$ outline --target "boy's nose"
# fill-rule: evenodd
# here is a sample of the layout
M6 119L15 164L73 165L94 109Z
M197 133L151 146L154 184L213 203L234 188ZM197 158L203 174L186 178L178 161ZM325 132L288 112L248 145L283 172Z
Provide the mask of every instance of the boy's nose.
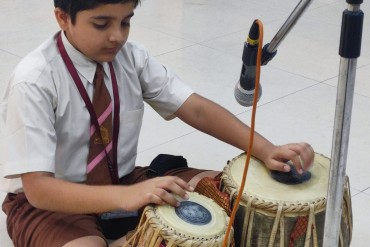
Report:
M121 30L116 30L110 33L110 37L109 38L111 42L121 43L124 42L126 36L126 32L125 32Z

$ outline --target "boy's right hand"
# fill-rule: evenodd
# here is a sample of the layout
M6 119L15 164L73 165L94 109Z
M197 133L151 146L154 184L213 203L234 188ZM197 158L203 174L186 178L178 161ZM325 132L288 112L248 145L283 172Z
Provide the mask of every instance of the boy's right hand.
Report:
M101 213L115 211L121 209L128 211L135 211L151 203L160 204L169 204L175 206L179 203L176 198L175 194L184 199L187 199L187 191L195 191L190 185L183 180L177 177L160 177L152 179L136 184L127 186L117 185L89 185L70 182L55 178L54 174L46 172L34 172L30 173L22 174L22 181L25 193L31 205L37 208L50 211L57 212L79 214Z
M195 189L183 180L177 177L173 176L164 176L155 178L136 184L123 187L126 190L122 196L122 202L124 210L130 211L134 211L139 209L151 203L159 205L169 204L175 207L179 206L180 202L176 199L175 194L186 200L190 197L187 194L187 192L191 192Z

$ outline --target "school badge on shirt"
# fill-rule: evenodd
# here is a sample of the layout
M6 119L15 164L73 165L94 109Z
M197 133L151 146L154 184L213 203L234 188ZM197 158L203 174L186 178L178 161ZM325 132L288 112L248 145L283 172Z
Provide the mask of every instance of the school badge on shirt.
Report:
M100 126L101 138L97 135L95 136L94 140L94 144L106 144L110 143L110 140L109 133L108 129L102 126Z

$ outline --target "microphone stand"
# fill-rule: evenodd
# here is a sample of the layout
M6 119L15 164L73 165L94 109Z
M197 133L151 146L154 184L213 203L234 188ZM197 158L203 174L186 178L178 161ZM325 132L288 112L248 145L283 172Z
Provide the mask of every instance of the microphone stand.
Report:
M339 233L341 222L341 209L346 171L345 173L349 138L351 115L353 100L356 71L357 59L360 55L364 14L360 9L360 5L364 0L345 0L348 4L348 8L343 12L341 36L339 53L341 57L340 64L340 69L338 81L337 97L332 148L330 169L327 198L327 207L325 218L323 246L328 247L337 247L339 240ZM288 18L270 42L264 46L262 55L261 64L265 65L277 54L277 48L302 14L312 1L310 0L301 0Z
M363 23L364 14L360 9L360 5L364 0L346 0L348 7L343 13L340 46L339 53L341 57L338 81L337 98L335 116L333 137L329 181L327 199L327 208L325 218L324 235L323 246L328 247L337 247L338 245L342 210L341 206L342 202L346 172L346 166L352 107L353 101L357 59L360 55Z
M270 43L268 43L264 46L262 55L261 64L265 65L276 55L278 47L283 40L290 31L307 8L312 2L312 0L301 0L297 5L285 22L278 31L273 38Z

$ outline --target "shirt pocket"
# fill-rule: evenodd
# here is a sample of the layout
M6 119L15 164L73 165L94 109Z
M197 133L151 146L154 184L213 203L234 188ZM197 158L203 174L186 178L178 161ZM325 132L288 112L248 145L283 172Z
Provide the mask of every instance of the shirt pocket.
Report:
M144 109L144 105L142 108L134 110L129 111L121 110L120 115L120 124L119 137L118 144L119 164L123 164L130 166L134 166L136 154L137 154L137 150L139 137L142 124Z
M144 108L144 106L140 107L142 108L131 110L121 110L120 113L120 118L121 126L126 124L135 122L137 123L141 123L143 118Z

